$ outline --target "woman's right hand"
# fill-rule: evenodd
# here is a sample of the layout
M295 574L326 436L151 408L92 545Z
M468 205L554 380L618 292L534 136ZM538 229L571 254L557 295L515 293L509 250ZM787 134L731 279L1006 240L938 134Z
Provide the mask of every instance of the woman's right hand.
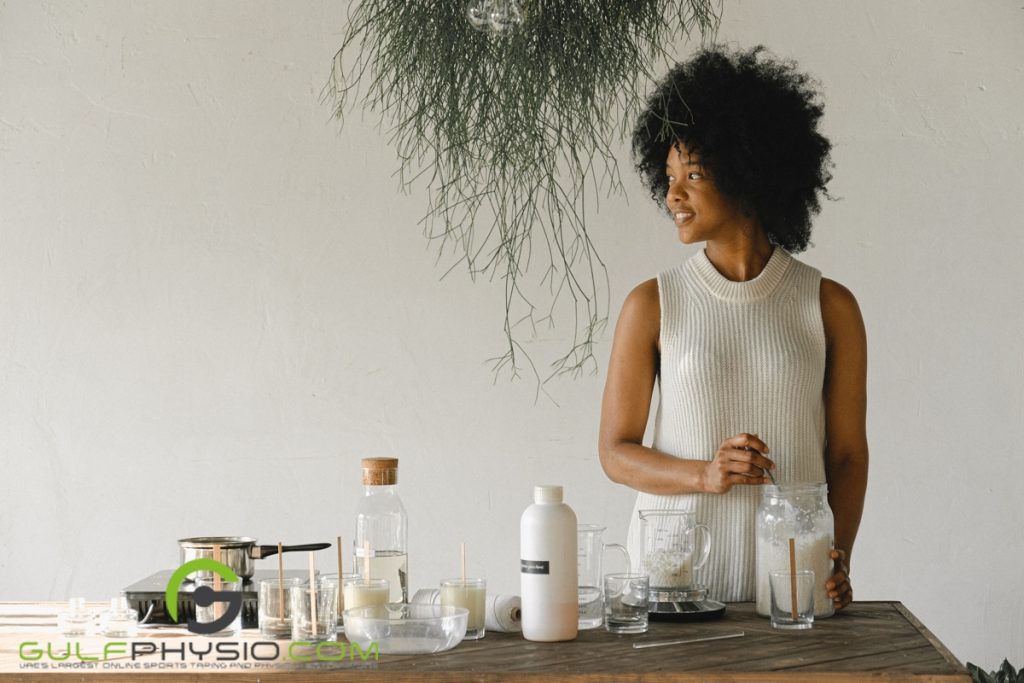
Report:
M735 485L759 485L771 482L767 475L767 470L775 467L774 462L765 456L769 451L768 446L756 435L740 433L723 441L713 460L706 465L702 477L702 490L711 493L726 493Z

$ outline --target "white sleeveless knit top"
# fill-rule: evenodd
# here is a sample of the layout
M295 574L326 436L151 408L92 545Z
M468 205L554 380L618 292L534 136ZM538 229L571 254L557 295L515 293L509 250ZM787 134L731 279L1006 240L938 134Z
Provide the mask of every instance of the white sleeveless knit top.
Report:
M722 440L742 432L758 434L769 446L777 483L825 481L824 458L825 422L823 396L826 343L820 307L820 273L776 247L762 273L748 282L732 282L720 274L702 250L683 264L658 275L661 314L659 392L653 448L684 459L712 460ZM697 521L710 527L711 549L706 565L695 573L695 581L708 587L712 598L722 601L752 601L755 597L755 526L762 487L741 485L724 494L701 493L667 496L638 493L629 530L628 549L635 566L642 560L638 511L648 509L682 509L696 512Z

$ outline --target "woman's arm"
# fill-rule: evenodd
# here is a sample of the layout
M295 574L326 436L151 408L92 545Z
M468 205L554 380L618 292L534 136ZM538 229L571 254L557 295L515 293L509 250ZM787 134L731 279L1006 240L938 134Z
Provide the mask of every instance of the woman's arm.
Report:
M609 479L640 491L662 495L702 492L724 493L737 484L760 484L768 481L762 468L775 466L770 460L761 454L769 449L758 437L748 434L739 434L725 441L712 461L681 459L642 445L659 365L660 306L657 280L651 279L636 287L624 302L616 328L603 399L599 441L599 453L602 466Z
M867 346L865 329L857 301L849 290L834 281L821 279L821 305L827 343L826 370L823 392L826 420L825 464L829 503L835 518L835 547L843 551L848 564L856 537L862 513L867 483L868 463L868 447L866 433L866 400ZM847 567L841 567L833 578L835 595L844 606L852 596L846 575Z

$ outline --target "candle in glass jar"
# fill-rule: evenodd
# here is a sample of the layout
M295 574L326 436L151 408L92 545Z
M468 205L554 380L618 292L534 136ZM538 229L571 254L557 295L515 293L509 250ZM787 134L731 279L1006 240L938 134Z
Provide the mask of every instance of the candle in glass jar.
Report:
M486 580L478 578L457 578L442 581L440 598L442 607L446 606L461 607L469 610L465 639L478 639L485 636Z
M387 603L390 589L389 580L382 578L357 578L345 579L343 589L344 609L349 610L365 606L382 605Z
M355 573L343 573L340 578L335 574L326 574L321 577L320 581L333 581L337 586L336 597L337 595L336 604L337 622L340 628L343 623L343 613L345 609L344 588L344 584L346 580L359 578L359 575Z

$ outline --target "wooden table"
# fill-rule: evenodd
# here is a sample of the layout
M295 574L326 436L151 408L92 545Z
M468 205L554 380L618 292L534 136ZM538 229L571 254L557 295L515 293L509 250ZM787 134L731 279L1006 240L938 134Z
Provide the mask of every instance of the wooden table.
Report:
M448 652L419 656L380 656L379 660L302 664L280 662L258 669L226 668L214 671L185 670L160 672L93 669L97 676L78 670L45 670L21 668L19 645L29 639L62 647L68 642L40 619L47 606L53 615L55 604L0 603L0 674L24 681L67 680L72 677L89 682L111 677L123 681L147 678L169 683L208 677L223 683L239 681L456 681L661 681L970 681L964 666L899 602L858 602L807 631L780 631L772 629L767 619L756 617L752 603L730 604L723 620L698 624L652 623L649 633L637 636L616 636L599 629L583 631L575 641L560 643L532 643L515 634L490 633L480 641L466 641ZM633 643L727 633L744 630L740 638L636 650ZM170 628L141 633L138 640L166 640L210 642ZM238 641L261 641L257 632L246 630ZM87 641L100 650L104 641L100 638Z

